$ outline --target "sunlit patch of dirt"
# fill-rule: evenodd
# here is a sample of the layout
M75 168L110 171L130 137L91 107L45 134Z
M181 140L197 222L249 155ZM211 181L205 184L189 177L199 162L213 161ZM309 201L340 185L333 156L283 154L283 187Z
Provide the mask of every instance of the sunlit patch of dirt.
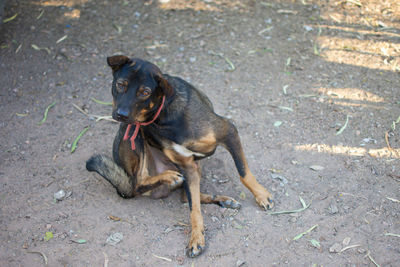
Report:
M236 0L233 1L225 0L207 1L195 0L172 0L168 1L160 1L160 9L179 10L184 10L191 9L197 11L222 11L222 8L227 8L232 9L237 11L239 10L243 10L246 8L246 4L242 1Z
M367 40L360 40L356 38L344 38L339 36L335 37L327 36L321 36L316 38L321 50L321 55L328 61L364 67L368 68L392 71L400 71L400 57L398 56L400 51L400 44L383 41Z
M45 7L54 6L61 6L72 7L82 5L92 0L48 0L46 1L40 1L35 3L38 5L40 5Z
M393 28L399 28L400 24L399 22L400 18L400 6L399 1L362 0L343 0L341 1L312 1L321 5L322 12L321 17L325 20L333 21L337 23L343 23L361 25L370 27Z
M374 149L369 149L362 147L356 147L337 145L332 145L313 143L315 144L291 145L295 150L300 151L314 151L320 153L325 153L341 155L353 156L357 156L357 157L369 155L373 157L380 158L387 158L400 159L400 149L390 148L386 147Z
M377 95L358 88L319 88L318 91L319 92L324 94L335 99L344 99L360 101L377 102L385 102L384 98Z

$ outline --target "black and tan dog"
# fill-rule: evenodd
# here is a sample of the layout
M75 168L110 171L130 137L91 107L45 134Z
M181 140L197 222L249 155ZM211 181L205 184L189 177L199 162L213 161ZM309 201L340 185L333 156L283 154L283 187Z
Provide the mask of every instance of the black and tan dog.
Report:
M230 121L214 113L212 104L206 96L190 84L180 78L161 73L158 67L144 60L117 55L107 58L108 65L112 68L114 80L112 84L113 106L113 118L121 123L113 144L113 160L106 156L96 155L89 159L86 166L89 171L96 171L112 184L121 196L128 198L143 194L149 194L153 197L164 197L174 188L182 184L185 190L189 204L192 231L188 247L188 255L194 257L200 254L205 246L203 218L200 207L200 203L213 203L230 208L240 208L240 204L232 198L224 196L212 196L200 193L200 181L201 175L198 160L212 155L218 145L223 145L232 155L242 183L251 191L259 205L264 209L272 208L271 194L262 186L258 183L249 169L243 151L237 129Z

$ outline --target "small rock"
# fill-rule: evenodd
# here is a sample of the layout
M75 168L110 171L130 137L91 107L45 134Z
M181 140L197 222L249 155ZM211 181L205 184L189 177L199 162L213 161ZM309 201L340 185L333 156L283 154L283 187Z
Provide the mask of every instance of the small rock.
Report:
M344 240L342 242L343 246L348 246L350 244L351 238L349 237L348 237L344 238Z
M270 175L272 179L276 179L280 181L281 181L280 184L281 188L282 187L286 184L288 184L288 180L283 176L279 174L274 173L270 173Z
M313 30L313 27L306 25L303 26L306 31L308 32Z
M338 208L335 204L331 203L329 207L329 213L331 214L335 214L339 212L338 209Z
M238 260L236 263L236 266L238 267L243 266L246 262L242 260Z
M316 171L320 171L324 170L324 167L322 166L317 165L313 165L309 167L310 169Z
M49 229L53 226L50 224L46 224L46 229L50 230Z
M66 195L66 192L63 190L59 190L58 192L54 193L54 199L57 199L55 200L60 201L64 199Z
M215 216L211 216L211 220L214 222L218 222L220 220Z
M277 128L281 126L283 122L281 121L275 121L274 123L274 127L278 127Z
M329 248L329 252L332 253L339 253L341 251L342 247L339 243L335 243Z
M111 245L114 246L115 246L122 241L123 237L123 234L119 232L117 232L112 234L107 238L106 243Z

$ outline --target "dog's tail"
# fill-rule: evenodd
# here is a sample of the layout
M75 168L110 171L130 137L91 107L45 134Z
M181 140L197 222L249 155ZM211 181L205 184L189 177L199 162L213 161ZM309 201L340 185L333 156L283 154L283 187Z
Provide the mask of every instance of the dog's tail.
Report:
M127 198L134 196L134 188L133 181L120 166L117 165L110 157L102 155L93 155L86 163L86 169L91 172L95 171L103 177L115 187L117 191L122 197Z

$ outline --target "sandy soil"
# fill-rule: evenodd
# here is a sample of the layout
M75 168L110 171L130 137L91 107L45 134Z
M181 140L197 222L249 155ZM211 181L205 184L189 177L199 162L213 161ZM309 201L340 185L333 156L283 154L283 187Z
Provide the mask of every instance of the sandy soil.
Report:
M49 266L383 266L400 266L400 124L396 123L400 115L399 79L400 63L400 7L398 1L330 1L174 0L168 1L21 0L5 2L4 19L16 17L0 26L0 135L0 266L43 266L47 260ZM229 154L221 148L211 158L204 160L202 191L229 195L241 201L243 207L238 213L208 204L202 207L206 228L207 250L199 257L191 260L184 255L190 231L188 206L180 202L179 190L164 200L154 200L143 197L127 200L120 198L112 187L99 176L85 171L85 161L94 153L111 154L111 146L118 124L104 120L96 121L96 116L110 116L110 107L94 102L92 98L110 102L111 73L106 64L106 56L120 53L143 58L156 63L164 72L182 77L197 86L209 96L219 114L232 118L238 127L250 166L257 179L274 194L276 205L273 211L296 210L302 207L301 198L310 207L297 213L273 215L260 210L249 192L241 184ZM123 235L122 241L113 246L106 239L115 232ZM71 154L71 146L78 135L87 125L90 129L80 138L75 152ZM53 194L63 189L68 195L62 201L55 201ZM54 102L46 121L40 125L45 109ZM90 114L86 116L73 105Z

